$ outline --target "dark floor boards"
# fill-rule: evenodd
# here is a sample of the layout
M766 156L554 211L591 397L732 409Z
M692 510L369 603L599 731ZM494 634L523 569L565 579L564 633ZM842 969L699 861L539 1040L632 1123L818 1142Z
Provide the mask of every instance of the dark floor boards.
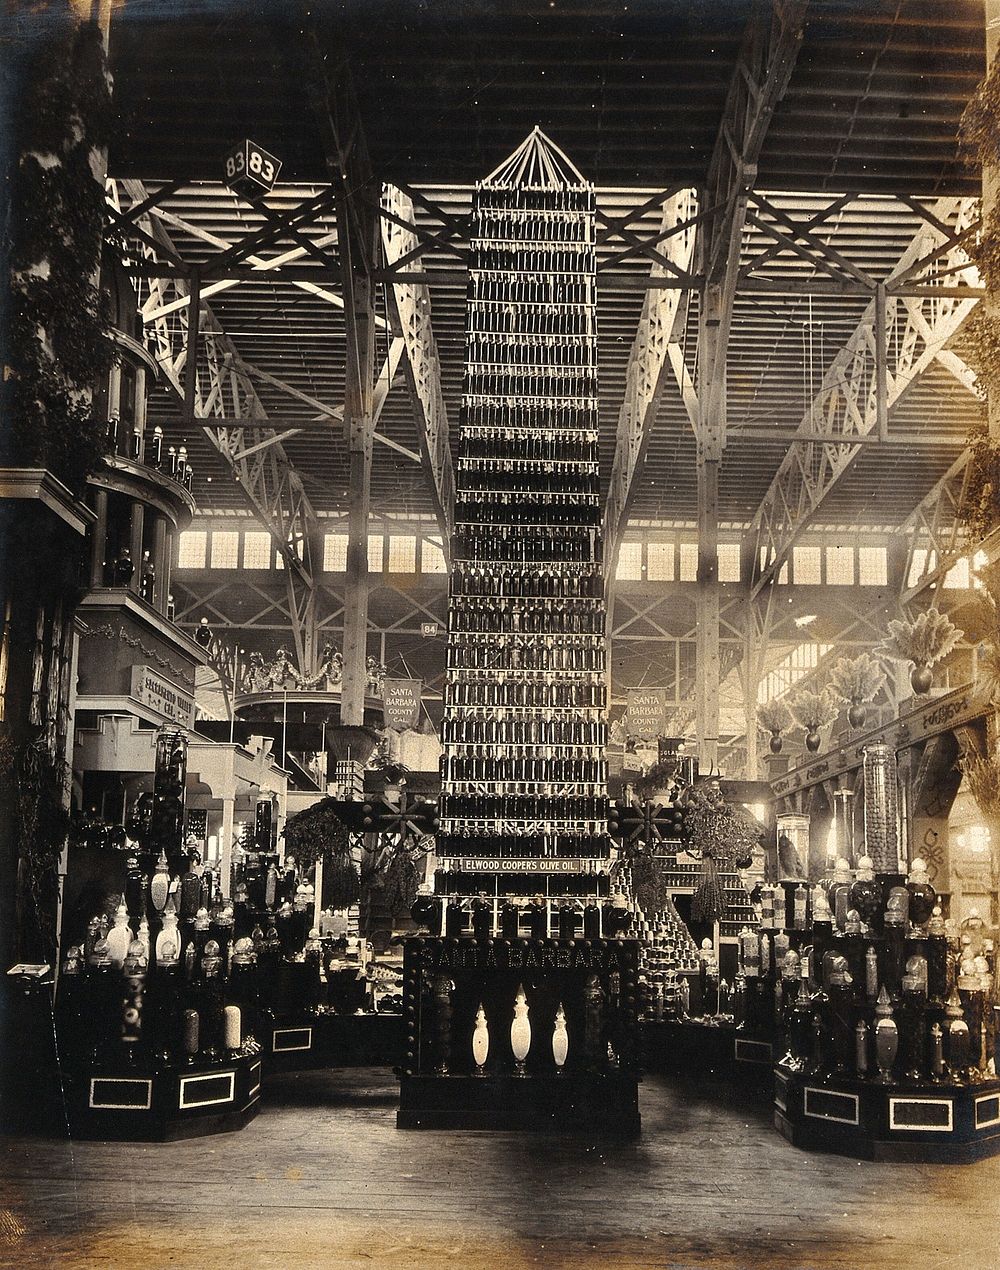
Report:
M519 1270L523 1267L683 1270L688 1267L868 1270L1000 1269L1000 1159L962 1166L876 1164L796 1151L771 1130L766 1102L735 1098L726 1090L650 1076L642 1089L643 1134L639 1142L610 1144L548 1134L400 1132L394 1126L395 1084L388 1070L375 1068L278 1076L265 1089L266 1110L241 1133L161 1145L86 1143L25 1136L0 1139L0 1267L72 1270L282 1270L396 1267L418 1270Z

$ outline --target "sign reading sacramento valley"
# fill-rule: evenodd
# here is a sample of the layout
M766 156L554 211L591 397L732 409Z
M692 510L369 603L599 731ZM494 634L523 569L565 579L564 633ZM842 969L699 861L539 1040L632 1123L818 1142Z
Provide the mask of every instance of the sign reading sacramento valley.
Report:
M131 668L131 697L142 705L153 711L166 721L175 722L189 728L193 726L195 707L192 697L176 686L158 675L147 666L137 665Z

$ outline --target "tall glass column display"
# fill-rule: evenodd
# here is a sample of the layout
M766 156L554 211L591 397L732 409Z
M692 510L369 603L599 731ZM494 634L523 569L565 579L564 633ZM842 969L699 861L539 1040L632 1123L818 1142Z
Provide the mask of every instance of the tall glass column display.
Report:
M898 795L896 757L891 747L883 743L874 743L863 748L865 848L876 874L896 874L899 868L898 849Z
M467 362L460 435L449 613L439 854L466 893L581 895L600 892L609 848L607 834L604 606L599 498L594 190L537 129L508 160L477 187L473 208L472 255L467 323Z
M435 889L444 899L442 928L405 943L403 991L408 1046L401 1069L398 1126L505 1128L588 1124L616 1134L638 1132L637 1045L638 945L597 901L608 895L610 848L606 781L606 650L598 442L595 190L538 129L474 191L465 375L459 434L442 742L444 749ZM448 1028L448 1069L436 1059L432 1039ZM531 1037L557 1037L558 1044L534 1044Z

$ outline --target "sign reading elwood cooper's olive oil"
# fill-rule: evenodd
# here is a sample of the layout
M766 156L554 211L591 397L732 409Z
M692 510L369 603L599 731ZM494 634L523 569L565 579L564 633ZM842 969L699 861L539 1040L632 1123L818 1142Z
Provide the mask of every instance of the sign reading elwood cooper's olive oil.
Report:
M132 666L130 697L157 714L164 720L178 723L185 727L193 727L195 708L194 699L175 685L160 677L146 665Z

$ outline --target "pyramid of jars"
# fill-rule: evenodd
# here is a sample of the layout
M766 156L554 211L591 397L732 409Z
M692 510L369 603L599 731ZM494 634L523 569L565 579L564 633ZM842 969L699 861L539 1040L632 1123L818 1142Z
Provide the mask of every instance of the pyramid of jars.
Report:
M699 965L699 951L696 943L676 908L671 893L667 893L663 907L654 912L645 912L635 893L629 865L619 865L615 875L616 884L623 890L630 901L633 914L628 933L639 941L639 971L649 977L654 974L664 975L669 968L679 972L697 972Z
M606 697L605 611L599 490L594 189L556 147L536 129L507 161L476 188L473 205L465 380L459 433L443 730L444 749L438 854L470 880L470 891L495 894L598 895L607 894Z

